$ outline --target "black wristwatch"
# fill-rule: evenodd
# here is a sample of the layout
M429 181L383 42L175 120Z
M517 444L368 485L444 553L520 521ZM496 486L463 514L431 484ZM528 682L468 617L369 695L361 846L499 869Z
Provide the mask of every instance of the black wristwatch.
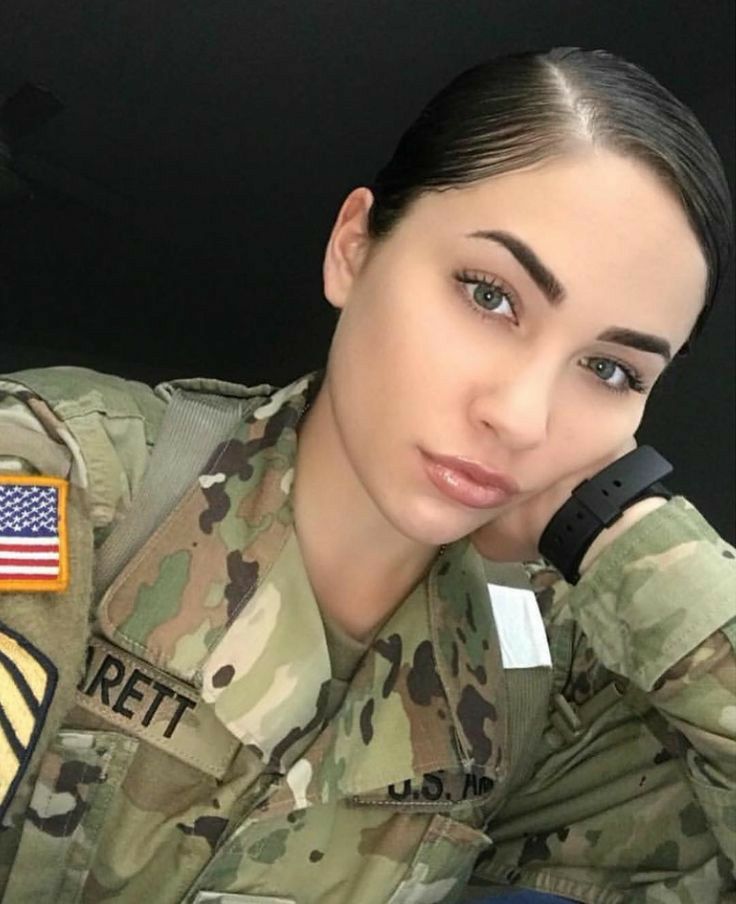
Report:
M580 577L578 570L585 553L597 535L621 517L625 508L647 497L660 496L669 499L674 494L658 481L673 471L672 465L652 447L643 445L623 456L591 478L583 481L573 489L571 496L555 514L543 532L539 545L539 551L562 575L568 583L576 584Z

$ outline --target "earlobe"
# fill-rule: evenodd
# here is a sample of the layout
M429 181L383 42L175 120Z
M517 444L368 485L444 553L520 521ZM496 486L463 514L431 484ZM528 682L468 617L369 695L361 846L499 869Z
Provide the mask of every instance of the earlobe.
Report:
M344 307L353 284L361 270L370 244L367 228L368 213L373 203L373 195L367 187L360 187L353 190L344 201L338 214L327 245L323 265L324 294L327 300L336 308L340 309Z

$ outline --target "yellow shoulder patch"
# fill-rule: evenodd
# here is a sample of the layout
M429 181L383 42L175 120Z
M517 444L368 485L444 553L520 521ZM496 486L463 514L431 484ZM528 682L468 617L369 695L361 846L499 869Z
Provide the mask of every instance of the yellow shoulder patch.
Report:
M4 813L28 764L40 734L57 681L57 669L47 658L23 637L0 623L0 819Z
M26 592L61 591L67 588L69 577L67 538L67 502L68 482L62 478L0 474L0 591L19 591Z

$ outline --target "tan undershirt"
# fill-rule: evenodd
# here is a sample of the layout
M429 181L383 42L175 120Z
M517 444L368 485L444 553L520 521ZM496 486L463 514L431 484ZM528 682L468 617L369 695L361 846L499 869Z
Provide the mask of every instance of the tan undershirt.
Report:
M370 645L372 638L363 639L359 640L350 635L335 621L322 612L322 616L333 678L338 681L348 683L352 677L360 661Z

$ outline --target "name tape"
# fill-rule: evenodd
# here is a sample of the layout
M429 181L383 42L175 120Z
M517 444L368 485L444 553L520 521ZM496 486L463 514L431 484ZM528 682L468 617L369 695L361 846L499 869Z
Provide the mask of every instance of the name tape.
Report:
M201 700L196 689L134 657L99 637L93 637L88 647L86 672L77 689L76 704L83 710L93 713L117 728L140 739L218 779L223 779L240 743L217 718L212 708Z

